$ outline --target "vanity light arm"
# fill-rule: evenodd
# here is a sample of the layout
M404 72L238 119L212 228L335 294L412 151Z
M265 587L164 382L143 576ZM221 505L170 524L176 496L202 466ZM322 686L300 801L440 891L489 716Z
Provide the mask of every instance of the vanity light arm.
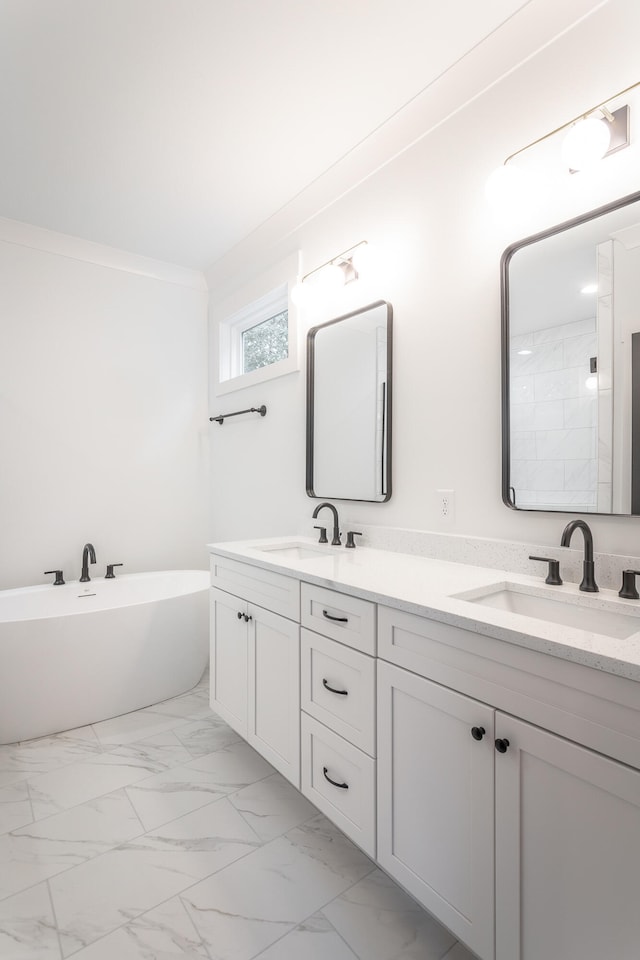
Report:
M503 165L505 166L516 157L527 150L560 132L570 126L574 123L588 116L597 110L602 108L612 100L640 86L640 81L635 83L610 96L605 100L559 126L545 135L538 138L508 156L504 161Z
M226 418L232 417L252 412L258 412L262 418L266 415L267 409L264 404L259 407L253 407L243 410L211 417L208 419L211 421L215 421L222 424Z

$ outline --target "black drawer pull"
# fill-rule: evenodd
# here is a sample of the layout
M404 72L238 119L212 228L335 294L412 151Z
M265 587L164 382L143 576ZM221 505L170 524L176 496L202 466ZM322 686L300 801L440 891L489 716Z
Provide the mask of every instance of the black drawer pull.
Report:
M322 683L325 688L326 689L334 694L348 696L348 690L339 690L334 688L330 686L325 678L323 678Z
M471 734L474 740L478 741L482 740L486 732L484 727L475 726L471 728Z
M334 786L344 790L349 788L347 783L339 783L331 779L328 775L328 768L323 766L323 774L326 780Z
M324 617L332 621L338 622L342 622L347 623L349 618L345 617L338 617L330 615L326 610L322 611Z
M495 748L498 752L502 754L506 753L510 744L509 740L505 738L495 739Z

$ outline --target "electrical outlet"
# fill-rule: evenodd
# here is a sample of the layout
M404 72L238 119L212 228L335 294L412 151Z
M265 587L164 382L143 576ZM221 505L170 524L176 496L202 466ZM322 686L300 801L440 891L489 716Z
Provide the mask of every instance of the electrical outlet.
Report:
M439 519L442 524L449 524L453 523L455 515L455 491L451 489L440 489L436 491L437 499L437 514Z

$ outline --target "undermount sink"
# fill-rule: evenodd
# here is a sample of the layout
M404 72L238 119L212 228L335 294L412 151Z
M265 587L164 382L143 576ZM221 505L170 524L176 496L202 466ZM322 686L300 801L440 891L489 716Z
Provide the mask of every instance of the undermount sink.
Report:
M287 543L263 544L254 546L255 550L266 553L273 554L282 559L302 561L302 560L317 559L320 557L326 557L330 555L328 546L322 547L314 547L305 543L289 542Z
M619 609L614 601L588 596L578 598L570 595L541 595L517 584L502 583L492 586L481 592L475 591L456 597L475 604L553 623L604 635L614 638L623 639L640 631L640 608Z

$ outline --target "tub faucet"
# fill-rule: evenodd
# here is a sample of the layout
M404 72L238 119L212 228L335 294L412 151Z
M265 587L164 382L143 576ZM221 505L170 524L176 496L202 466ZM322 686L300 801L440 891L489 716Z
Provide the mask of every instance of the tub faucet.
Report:
M328 508L332 511L334 523L333 526L333 532L332 545L341 545L338 514L335 506L328 502L324 502L317 506L313 513L313 519L316 519L321 509Z
M90 543L86 543L83 549L82 560L82 571L80 579L80 582L86 582L90 581L90 578L88 570L88 563L96 564L96 556L94 546Z
M595 580L593 552L593 539L591 531L587 523L581 519L577 519L569 522L562 533L561 542L561 546L565 547L569 547L572 535L576 529L580 529L583 535L584 541L583 578L580 584L579 589L584 592L600 592Z

